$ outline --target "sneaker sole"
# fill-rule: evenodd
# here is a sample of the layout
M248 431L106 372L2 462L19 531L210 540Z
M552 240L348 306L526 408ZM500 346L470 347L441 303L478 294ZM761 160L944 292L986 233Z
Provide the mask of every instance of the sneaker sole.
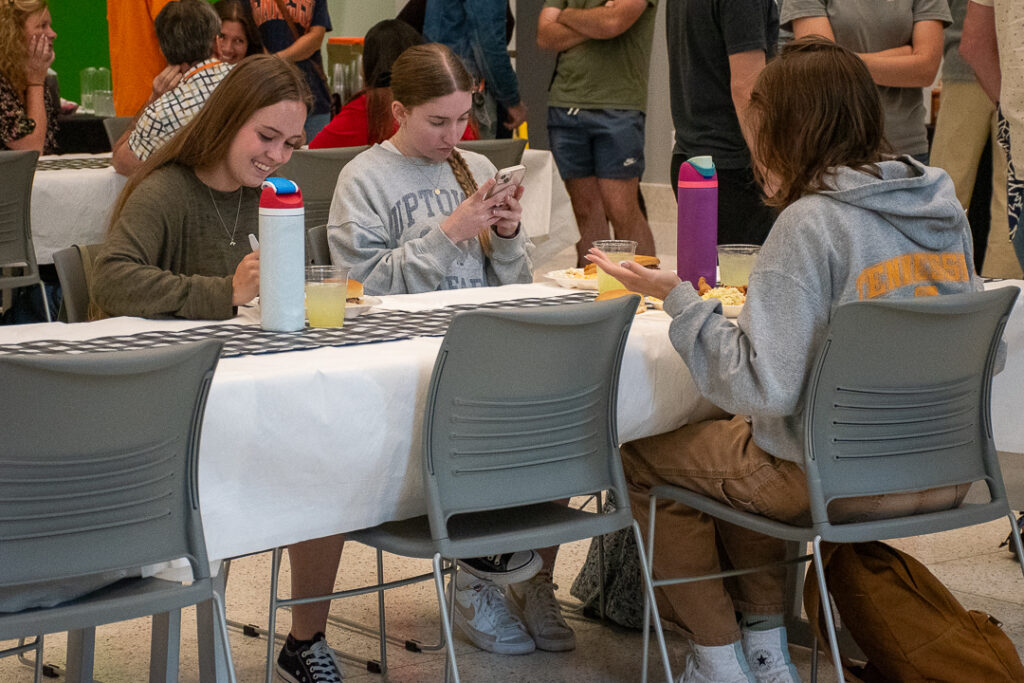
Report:
M543 561L539 554L535 553L531 561L516 570L505 572L488 572L477 570L462 562L458 563L460 571L464 571L478 578L490 581L498 586L506 586L510 584L524 582L534 577L543 568Z
M574 650L576 646L575 633L571 638L563 639L546 639L535 635L531 633L531 636L534 640L537 649L550 652L562 652Z
M491 639L470 626L467 620L460 613L456 607L454 618L454 624L462 634L472 642L477 648L497 654L510 655L520 655L529 654L535 651L536 645L532 640L522 644L506 643L501 643Z

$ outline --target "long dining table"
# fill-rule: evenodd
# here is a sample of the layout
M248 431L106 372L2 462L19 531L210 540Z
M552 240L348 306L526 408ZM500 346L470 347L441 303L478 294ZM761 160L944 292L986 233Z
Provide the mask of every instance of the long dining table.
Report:
M128 179L116 173L110 165L110 154L47 155L40 158L34 179L31 208L33 241L38 264L53 264L53 252L75 244L88 245L103 241L113 206ZM522 224L534 245L533 260L542 263L578 241L579 233L568 195L549 151L527 149L522 160L525 169Z
M121 317L78 324L52 323L0 327L0 353L74 352L135 348L216 336L227 343L209 393L201 443L200 494L209 557L218 560L424 513L419 464L420 425L430 375L446 324L444 316L467 308L588 300L593 295L539 283L383 297L375 308L345 325L357 339L317 340L315 330L302 333L264 333L259 328L257 307L244 307L236 318L218 323ZM719 413L718 409L701 395L668 338L669 315L651 309L635 318L624 354L618 400L618 435L622 442L663 432ZM1008 350L1005 368L993 381L992 411L995 440L998 450L1024 458L1024 420L1020 420L1019 388L1024 382L1024 301L1018 300L1005 332ZM1022 281L1008 281L989 286L1024 285Z
M533 306L592 300L590 294L542 283L381 297L377 305L336 332L266 333L259 329L257 307L243 307L235 318L223 322L115 318L87 323L48 323L0 327L0 353L76 352L138 348L215 337L226 345L209 390L200 448L200 499L209 558L215 561L422 514L425 510L419 455L421 424L430 377L447 319L457 311L490 306ZM617 407L618 437L623 443L722 413L700 395L686 367L668 340L669 315L650 309L634 318L622 362ZM1015 463L1024 462L1024 421L1019 419L1019 388L1024 382L1024 302L1018 299L1006 329L1007 355L1005 367L993 382L992 411L995 440L1003 458ZM201 654L202 680L218 680L215 670L224 666L221 655ZM182 578L185 562L165 570L161 574ZM1024 286L1023 281L1003 281L988 286Z

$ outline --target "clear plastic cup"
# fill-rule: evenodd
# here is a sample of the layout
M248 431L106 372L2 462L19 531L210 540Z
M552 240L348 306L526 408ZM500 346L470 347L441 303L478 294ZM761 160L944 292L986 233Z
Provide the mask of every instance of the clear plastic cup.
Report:
M347 289L348 269L342 266L328 265L306 266L305 291L306 312L310 327L321 328L335 328L342 327L344 323Z
M592 245L604 252L610 261L616 263L635 260L637 242L629 240L597 240ZM607 274L598 266L598 293L627 288L615 278Z
M725 244L718 246L718 256L719 278L722 285L736 287L747 286L750 273L755 266L760 249L760 245L740 244Z

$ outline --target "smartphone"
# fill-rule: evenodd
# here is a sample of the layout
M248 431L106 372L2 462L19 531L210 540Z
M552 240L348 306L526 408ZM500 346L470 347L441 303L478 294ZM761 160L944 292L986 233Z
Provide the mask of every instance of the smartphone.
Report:
M488 198L500 193L504 192L510 188L520 185L524 179L526 168L522 165L517 165L498 170L494 176L495 184L487 194Z

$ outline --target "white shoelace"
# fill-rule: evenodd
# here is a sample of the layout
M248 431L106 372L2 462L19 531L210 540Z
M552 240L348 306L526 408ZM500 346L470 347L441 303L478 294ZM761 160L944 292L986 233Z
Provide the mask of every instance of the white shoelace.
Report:
M326 683L343 683L339 667L332 650L325 640L318 640L300 655L315 681Z
M558 588L555 584L544 581L531 581L528 586L525 597L526 608L531 614L531 621L540 622L535 625L540 627L541 632L545 632L549 629L567 629L568 627L563 617L554 592Z
M523 624L513 613L509 611L503 594L497 586L488 582L483 585L479 592L480 608L491 615L492 624L499 639L504 635L520 634L525 630Z

